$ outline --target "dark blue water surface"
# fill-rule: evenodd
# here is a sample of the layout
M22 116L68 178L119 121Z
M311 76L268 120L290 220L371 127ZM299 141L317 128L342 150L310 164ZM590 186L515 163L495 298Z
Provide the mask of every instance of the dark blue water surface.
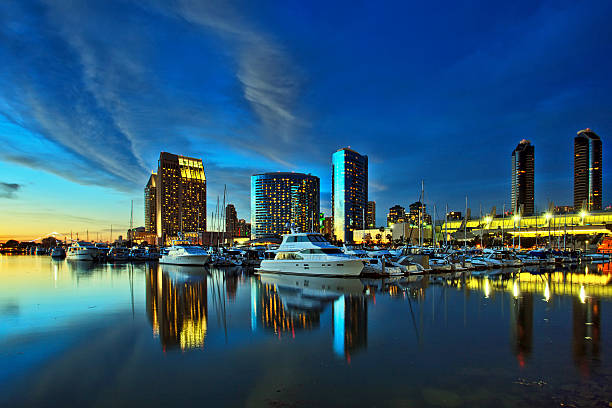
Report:
M583 265L566 269L494 271L486 276L464 274L394 279L339 279L253 274L241 269L211 269L147 264L115 265L51 260L47 257L23 256L0 256L0 406L243 406L252 407L368 406L387 407L422 406L454 407L483 406L607 406L612 400L612 280L608 265Z

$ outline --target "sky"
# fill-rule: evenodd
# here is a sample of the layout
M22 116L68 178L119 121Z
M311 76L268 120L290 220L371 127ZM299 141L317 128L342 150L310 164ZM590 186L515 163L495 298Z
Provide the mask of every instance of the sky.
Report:
M331 154L346 145L369 157L369 199L377 201L377 223L384 225L388 208L396 204L407 206L419 198L421 179L425 182L426 203L437 206L440 218L446 205L462 212L467 194L472 212L497 206L498 211L510 201L511 152L523 138L535 144L535 206L543 210L549 202L571 206L573 190L573 138L580 129L591 128L603 139L603 205L610 204L610 145L607 141L612 132L612 54L610 50L612 1L421 2L342 2L154 0L125 1L115 0L24 0L0 2L0 238L34 239L51 232L88 234L90 239L108 239L112 224L113 234L126 233L134 201L134 225L143 225L143 189L161 151L203 158L207 179L209 216L227 185L229 202L236 204L239 218L250 218L250 175L261 172L288 171L311 173L320 177L322 211L330 214Z

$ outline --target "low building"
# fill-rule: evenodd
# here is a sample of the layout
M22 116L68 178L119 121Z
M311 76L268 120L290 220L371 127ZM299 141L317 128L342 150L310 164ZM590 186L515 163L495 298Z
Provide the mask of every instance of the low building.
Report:
M388 227L387 228L375 229L377 228L371 229L353 230L353 239L355 244L385 244L390 243L393 238L393 232L392 228Z

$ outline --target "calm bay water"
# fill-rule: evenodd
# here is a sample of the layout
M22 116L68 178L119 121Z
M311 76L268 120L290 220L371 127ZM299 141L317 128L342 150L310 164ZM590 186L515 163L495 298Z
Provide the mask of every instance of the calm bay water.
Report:
M560 406L607 406L612 400L612 275L607 264L545 271L523 270L513 276L496 274L487 277L464 275L381 280L337 279L272 275L254 276L240 269L203 269L175 266L94 264L52 260L48 257L0 256L0 406L171 406L175 405L304 407L313 406Z

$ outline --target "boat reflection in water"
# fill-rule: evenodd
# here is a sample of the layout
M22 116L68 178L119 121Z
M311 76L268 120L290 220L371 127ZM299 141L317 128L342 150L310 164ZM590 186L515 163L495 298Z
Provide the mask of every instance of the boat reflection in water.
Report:
M253 280L251 285L252 293L251 325L254 332L260 327L274 332L279 338L287 333L294 337L297 330L311 330L320 326L321 314L331 306L333 349L336 354L349 360L352 353L367 347L367 307L366 286L358 278L332 278L260 273L260 282Z
M187 350L189 349L204 348L207 331L208 312L207 307L207 279L206 270L200 266L190 266L168 265L164 264L151 267L147 273L146 295L147 313L153 329L153 335L159 338L164 350L173 349Z

